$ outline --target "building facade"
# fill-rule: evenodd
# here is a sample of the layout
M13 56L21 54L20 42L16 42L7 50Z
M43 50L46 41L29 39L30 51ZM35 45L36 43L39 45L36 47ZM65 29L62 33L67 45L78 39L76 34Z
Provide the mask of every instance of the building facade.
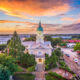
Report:
M44 31L41 25L41 21L39 24L39 27L37 28L36 35L36 41L26 41L21 43L26 47L25 51L26 51L30 54L31 54L35 55L36 59L36 62L39 64L43 64L45 60L44 56L45 58L45 54L49 54L47 55L51 56L52 50L53 49L51 45L51 42L49 41L44 41L44 34L43 33Z

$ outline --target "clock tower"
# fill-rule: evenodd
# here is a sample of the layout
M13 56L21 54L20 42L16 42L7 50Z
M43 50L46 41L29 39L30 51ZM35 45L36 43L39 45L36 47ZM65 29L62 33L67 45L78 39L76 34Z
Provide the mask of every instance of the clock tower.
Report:
M36 39L36 43L43 43L44 45L44 40L43 29L41 25L41 22L39 22L39 27L37 29L37 34Z

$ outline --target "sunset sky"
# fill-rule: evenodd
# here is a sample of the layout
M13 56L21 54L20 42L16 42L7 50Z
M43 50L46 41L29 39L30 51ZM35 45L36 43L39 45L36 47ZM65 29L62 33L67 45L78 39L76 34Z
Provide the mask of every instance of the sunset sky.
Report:
M32 34L36 32L36 29L38 26L39 21L41 20L42 25L44 29L45 34L46 33L53 34L59 33L57 34L66 33L66 34L73 33L80 33L80 0L0 0L0 34L13 33L14 29L15 30L19 33L30 33Z

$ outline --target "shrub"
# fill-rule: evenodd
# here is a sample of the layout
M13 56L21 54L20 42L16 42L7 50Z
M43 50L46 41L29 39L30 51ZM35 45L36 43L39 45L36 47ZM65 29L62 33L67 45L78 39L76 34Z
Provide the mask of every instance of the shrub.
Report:
M64 63L66 62L60 61L59 62L60 66L65 67L66 64Z
M10 74L10 72L6 66L5 67L2 65L0 65L0 80L9 80Z
M46 75L46 80L59 80L49 75Z
M34 66L27 68L28 71L31 72L35 71L35 66Z
M54 72L49 72L48 74L51 76L55 77L60 80L67 80L67 79L62 77L62 76Z

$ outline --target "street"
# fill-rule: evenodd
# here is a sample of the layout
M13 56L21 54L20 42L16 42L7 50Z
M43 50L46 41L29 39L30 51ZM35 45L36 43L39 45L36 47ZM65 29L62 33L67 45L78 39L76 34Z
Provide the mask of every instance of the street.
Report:
M79 60L77 61L80 62L79 57L76 52L72 52L71 50L73 49L65 48L61 48L62 51L64 55L64 60L71 70L78 75L80 75L80 65L76 64L76 62L74 60L75 58ZM65 54L69 54L69 57L65 55Z

